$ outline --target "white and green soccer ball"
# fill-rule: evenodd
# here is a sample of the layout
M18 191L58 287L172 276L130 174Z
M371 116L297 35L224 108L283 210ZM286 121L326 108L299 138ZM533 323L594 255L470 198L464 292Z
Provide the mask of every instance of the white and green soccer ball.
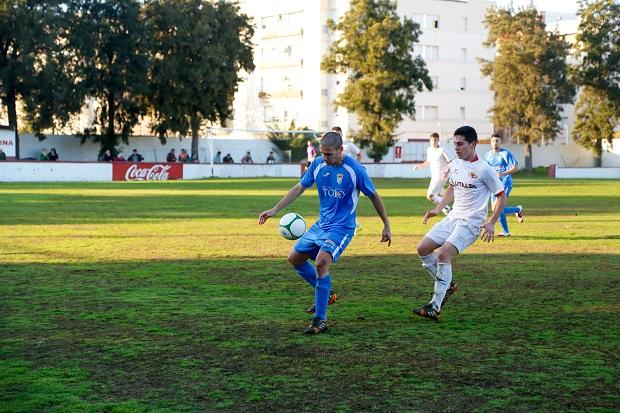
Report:
M306 225L305 221L302 216L296 213L286 213L280 220L278 229L281 236L286 239L291 240L295 240L301 237L305 233L306 229Z

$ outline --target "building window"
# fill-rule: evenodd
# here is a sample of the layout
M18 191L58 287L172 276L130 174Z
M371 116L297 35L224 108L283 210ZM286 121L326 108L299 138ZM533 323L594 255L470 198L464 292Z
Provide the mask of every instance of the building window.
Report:
M439 27L439 16L437 15L428 15L427 18L429 27L436 29L440 28Z
M466 48L462 48L461 50L462 58L463 61L467 61L467 50Z
M438 107L436 106L424 106L423 109L423 119L428 120L433 120L438 118Z
M423 50L424 46L419 44L414 44L413 51L413 55L417 57L419 56L423 57Z
M466 108L464 107L460 107L460 118L461 120L465 120L466 118Z
M327 121L322 121L321 124L321 126L326 128L328 124Z
M438 88L439 90L439 83L438 76L431 76L431 80L433 85L433 89L437 90Z
M328 95L328 90L326 89L321 89L321 95L327 97Z
M463 77L461 78L460 79L460 90L462 91L466 90L466 79L467 78Z
M468 19L465 17L463 17L462 20L462 25L463 31L465 31L466 33L468 24Z
M425 59L431 61L438 60L438 46L432 46L428 45L426 46L425 47Z

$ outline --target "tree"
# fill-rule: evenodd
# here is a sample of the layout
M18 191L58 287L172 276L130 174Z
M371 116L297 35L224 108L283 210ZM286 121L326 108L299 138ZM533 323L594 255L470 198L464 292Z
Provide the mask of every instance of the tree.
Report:
M100 143L100 152L110 149L114 154L121 139L126 145L132 131L146 111L146 96L148 92L147 72L148 60L147 56L149 44L141 11L141 2L136 0L72 0L69 7L72 29L71 44L77 51L80 69L89 95L97 100L99 106L94 130L86 130L81 141L91 138Z
M611 144L613 139L614 130L618 122L617 108L607 99L607 94L599 90L589 86L584 86L581 91L575 109L575 120L572 133L573 139L581 146L588 149L591 149L595 157L595 167L602 167L603 140Z
M579 14L581 19L576 40L576 57L579 63L574 66L574 81L581 86L589 86L605 93L612 104L620 111L620 3L615 0L598 0L591 2L581 0Z
M614 130L620 117L620 4L612 0L598 0L593 2L581 1L579 13L581 18L576 41L575 56L578 63L573 66L573 80L581 87L580 94L575 110L575 122L572 133L573 139L581 146L594 152L596 168L602 166L603 141L612 142Z
M421 32L418 25L406 17L401 20L396 11L396 4L388 0L352 0L350 10L336 23L332 20L328 20L328 27L331 31L340 33L340 38L331 45L329 53L322 60L322 69L330 73L347 73L348 77L345 89L336 99L335 104L357 114L361 129L352 136L363 147L371 146L369 154L376 162L380 161L394 143L394 132L404 115L414 116L415 112L414 91L422 91L424 87L431 91L432 84L424 62L420 57L412 58L413 46L417 42Z
M28 127L41 139L45 138L43 131L49 128L63 126L70 120L70 116L80 110L83 93L80 88L80 79L76 76L74 62L67 48L67 30L65 9L60 1L36 1L15 0L4 2L0 8L0 99L7 108L9 124L15 131L16 156L19 160L19 130L17 109L20 104L24 111L23 119Z
M155 0L147 3L147 21L154 43L151 55L150 83L151 90L150 99L154 130L164 142L169 132L185 135L191 131L192 137L192 156L198 158L198 141L200 128L204 121L225 123L232 113L232 103L242 69L249 73L254 69L252 45L253 29L247 16L239 13L237 4L222 1L215 3L198 0Z
M539 143L543 139L552 141L560 130L559 122L563 104L570 103L574 96L574 86L569 80L566 60L568 55L569 45L559 34L546 31L544 23L535 8L531 6L515 12L511 9L493 8L489 9L484 22L489 31L485 46L498 49L493 61L482 60L482 74L491 78L490 88L495 94L494 103L490 110L494 125L514 130L513 135L526 144L525 153L525 168L532 170L532 143Z

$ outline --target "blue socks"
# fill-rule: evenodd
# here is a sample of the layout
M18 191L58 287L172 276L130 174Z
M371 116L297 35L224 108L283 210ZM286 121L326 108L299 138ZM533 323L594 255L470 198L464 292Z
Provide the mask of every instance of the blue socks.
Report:
M317 274L314 266L307 261L304 261L304 263L295 267L300 276L305 280L315 289L317 282Z
M317 278L315 291L315 295L316 315L319 319L323 320L327 319L326 313L331 289L331 278L330 274L328 274L321 278Z

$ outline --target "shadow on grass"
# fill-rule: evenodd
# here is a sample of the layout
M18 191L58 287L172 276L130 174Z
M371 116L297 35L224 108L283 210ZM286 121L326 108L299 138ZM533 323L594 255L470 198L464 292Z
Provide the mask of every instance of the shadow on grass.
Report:
M28 264L3 266L0 278L0 343L0 401L13 412L60 408L109 412L113 407L139 411L160 409L196 411L458 411L615 409L617 401L619 306L618 255L522 254L465 255L454 261L455 278L462 288L445 307L440 324L413 317L408 308L428 301L433 288L414 255L345 257L333 268L334 288L341 299L330 308L330 331L313 338L300 334L308 319L303 310L312 300L312 289L281 259L214 259L206 261L137 261L55 265Z

